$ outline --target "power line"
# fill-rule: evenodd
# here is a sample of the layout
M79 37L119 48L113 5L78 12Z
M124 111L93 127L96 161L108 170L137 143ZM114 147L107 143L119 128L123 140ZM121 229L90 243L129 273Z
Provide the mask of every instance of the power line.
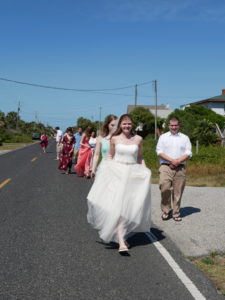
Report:
M50 86L44 85L19 81L9 79L5 78L0 78L1 81L4 81L18 84L22 85L26 85L35 87L51 89L68 91L83 92L88 92L100 94L113 95L129 97L133 97L133 95L131 94L118 93L114 93L106 92L107 91L120 90L124 89L133 88L136 84L128 86L114 88L102 89L81 89L69 88ZM197 96L199 97L193 96L184 96L186 95L178 96L174 96L166 95L168 96L160 95L160 98L180 98L184 99L195 98L206 98L206 96ZM146 82L140 83L136 86L141 86L146 85L150 83L152 83L152 81L148 81ZM145 95L139 95L140 98L152 98L155 96Z
M86 89L70 88L60 87L44 85L33 83L31 83L20 81L4 78L0 78L0 80L18 84L25 85L42 88L52 89L68 91L83 92L100 92L107 91L120 90L124 89L133 88L134 85L132 85L121 87L112 88L96 89ZM146 82L145 82L137 84L139 86L145 85L153 81L148 81Z

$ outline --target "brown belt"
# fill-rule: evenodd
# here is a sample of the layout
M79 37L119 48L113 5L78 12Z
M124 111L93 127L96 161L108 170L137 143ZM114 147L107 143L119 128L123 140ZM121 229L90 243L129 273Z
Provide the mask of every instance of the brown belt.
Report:
M170 169L174 170L175 169L182 167L184 167L185 169L185 165L183 164L181 164L175 167L171 167L173 165L171 164L163 163L160 165L168 165L166 166L170 167Z

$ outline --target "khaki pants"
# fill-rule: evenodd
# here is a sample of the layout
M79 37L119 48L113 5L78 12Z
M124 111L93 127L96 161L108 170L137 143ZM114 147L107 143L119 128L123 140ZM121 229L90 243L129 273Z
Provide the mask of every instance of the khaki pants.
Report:
M163 212L168 213L172 210L173 210L173 217L178 217L180 214L181 197L185 186L186 176L186 171L184 166L180 166L175 169L171 169L169 166L165 165L161 165L159 169L160 175L160 177L159 184L161 192L161 208ZM171 205L171 197L172 199L172 208Z
M58 160L60 157L61 151L62 153L63 144L62 143L58 143L57 141L56 146L56 155Z
M79 153L79 149L74 149L73 155L74 157L74 164L78 163L77 162Z

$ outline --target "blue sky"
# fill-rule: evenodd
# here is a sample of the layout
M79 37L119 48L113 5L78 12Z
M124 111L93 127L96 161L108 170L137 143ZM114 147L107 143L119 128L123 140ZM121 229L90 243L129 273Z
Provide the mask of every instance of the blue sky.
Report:
M68 91L40 88L12 83L0 80L0 109L6 113L17 109L18 101L21 101L21 118L27 121L35 120L35 114L41 122L54 126L58 125L63 129L76 123L76 119L81 116L94 120L99 120L100 108L102 106L102 119L110 113L120 115L126 112L127 104L134 104L134 85L145 82L150 83L138 87L138 104L154 105L153 80L158 81L158 104L169 104L172 109L178 108L183 104L218 95L225 86L225 1L221 0L88 0L74 0L0 0L0 77L18 81L50 86L78 89L105 89L130 86L130 88L105 93Z

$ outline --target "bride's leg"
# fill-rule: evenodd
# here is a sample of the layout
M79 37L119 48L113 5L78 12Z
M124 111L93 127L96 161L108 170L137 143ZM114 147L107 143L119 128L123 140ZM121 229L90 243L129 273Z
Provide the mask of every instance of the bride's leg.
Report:
M120 218L117 228L117 236L119 244L119 248L127 248L127 247L126 243L124 239L126 232L125 228L125 224L123 220L121 219L123 218Z

